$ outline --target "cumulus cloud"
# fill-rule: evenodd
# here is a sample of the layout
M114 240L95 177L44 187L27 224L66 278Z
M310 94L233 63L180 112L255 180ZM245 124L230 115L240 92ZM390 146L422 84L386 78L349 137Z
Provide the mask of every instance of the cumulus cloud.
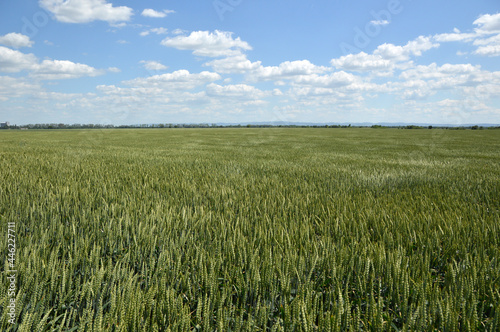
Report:
M85 76L95 76L103 74L104 71L96 69L90 66L65 60L44 60L40 63L36 56L32 54L25 54L21 52L0 46L0 71L5 72L14 73L22 71L28 71L32 77L39 79L46 80L77 78Z
M188 36L178 35L180 36L165 38L161 43L162 45L182 50L192 50L194 55L212 57L240 55L242 50L252 50L251 46L246 42L243 41L238 37L234 39L231 32L225 32L216 30L215 32L203 31L194 31Z
M500 56L500 44L496 44L498 45L492 45L482 46L477 49L474 53L475 54L485 56Z
M244 84L226 85L214 84L216 80L221 80L221 76L217 73L205 71L198 73L191 73L185 69L172 72L148 77L143 77L121 82L122 87L114 85L101 85L96 88L103 96L95 99L105 100L113 107L127 108L135 111L146 107L150 113L153 109L158 109L165 113L167 109L192 114L199 111L207 112L213 116L212 110L226 110L228 105L232 105L231 110L244 107L251 107L265 103L262 98L273 95L276 91L263 91L251 85Z
M149 96L160 95L164 92L161 88L155 87L130 87L124 88L113 85L99 85L95 88L106 95L117 95L125 97L127 101L140 101L139 97L140 98Z
M296 87L292 88L289 92L292 96L296 98L299 97L314 97L333 96L336 92L336 90L332 88L316 87L312 87L308 86L310 87Z
M25 70L31 70L35 68L38 61L37 57L32 54L25 54L16 50L0 46L0 72L14 73L19 72Z
M327 87L331 88L344 87L349 85L357 81L358 79L355 75L341 71L325 75L316 75L318 74L303 75L299 76L294 79L294 83L301 85L311 86L316 87Z
M483 70L479 65L465 64L446 64L439 66L435 63L428 65L421 65L405 71L399 76L399 81L390 82L390 86L395 90L393 91L406 99L424 99L435 94L440 90L449 90L461 96L482 96L475 98L479 100L487 100L496 95L500 90L500 72L491 72Z
M300 76L317 74L327 72L329 68L321 66L317 66L313 64L307 60L299 60L297 61L286 61L282 63L278 66L262 66L258 67L252 75L255 79L260 80L274 80L291 79Z
M111 3L107 3L106 0L39 0L40 6L53 13L56 19L61 22L68 23L86 23L98 20L105 21L109 23L114 23L122 21L129 21L133 13L133 9L125 6L114 7Z
M487 14L481 16L476 20L472 23L477 26L476 31L479 33L485 33L489 34L496 33L500 33L500 13L498 13L493 15Z
M474 51L474 54L484 56L500 56L500 33L491 37L480 39L476 39L473 43L474 45L479 47Z
M64 79L68 79L84 77L91 77L98 76L104 74L104 70L99 70L85 64L75 63L70 61L64 60L43 60L36 68L32 75L36 78L47 80Z
M472 42L477 48L472 54L483 56L500 56L500 13L498 13L493 15L487 14L481 16L472 23L476 26L474 32L464 33L455 28L453 33L447 33L435 35L433 39L439 42L464 42L468 43Z
M409 60L410 56L421 56L423 52L430 50L430 49L439 47L439 43L434 43L430 37L419 36L418 38L409 42L403 46L398 46L391 44L386 43L379 46L377 48L374 52L375 55L380 55L383 59L390 60L400 62Z
M331 62L332 66L341 69L352 71L385 71L393 69L393 63L389 60L385 59L380 55L370 55L362 52L357 54L351 54L341 57L337 59L332 59Z
M428 83L424 80L417 79L415 80L411 80L407 81L397 84L401 89L400 94L403 99L412 100L422 100L427 98L433 95L437 92L431 88Z
M500 44L500 34L499 34L486 38L478 39L474 40L473 45L479 46L483 46L496 45Z
M142 16L156 18L163 18L167 16L168 14L175 13L175 11L173 10L168 10L158 11L151 9L144 9L142 13L141 14Z
M155 61L149 61L143 60L139 62L142 64L143 64L144 68L148 70L154 71L163 70L167 69L168 67L164 65L159 62Z
M453 33L445 33L434 35L432 38L438 42L447 42L470 41L474 39L477 35L476 33L463 33L459 30L455 28Z
M179 70L171 73L167 73L159 75L156 75L144 78L138 78L122 82L126 85L136 87L158 87L176 90L188 90L207 83L222 79L220 75L216 73L205 71L198 73L191 73L187 70Z
M417 56L421 56L423 51L424 52L430 50L430 49L439 47L439 43L433 43L430 37L426 37L420 36L418 38L414 40L409 42L403 47L404 51L405 51L412 55Z
M203 64L206 66L211 66L216 72L223 73L249 73L261 67L261 61L253 62L247 59L246 55L240 54L241 55L232 56L221 59L217 59Z
M469 75L480 71L480 66L474 66L470 64L446 64L439 66L435 63L428 65L421 65L403 72L399 77L406 80L413 79L436 79L443 78L451 76L458 79L458 75Z
M206 88L206 92L208 96L226 97L244 99L257 99L265 97L271 95L271 93L260 90L251 85L244 84L226 85L222 86L214 83L209 83Z
M15 48L30 47L35 43L27 36L19 33L9 33L3 36L0 36L0 44Z

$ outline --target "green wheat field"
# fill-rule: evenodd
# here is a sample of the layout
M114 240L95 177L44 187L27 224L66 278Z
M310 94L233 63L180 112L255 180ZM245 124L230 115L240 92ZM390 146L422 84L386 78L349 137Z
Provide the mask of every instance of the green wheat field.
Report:
M224 128L216 129L147 129L0 131L0 250L2 261L0 284L0 331L492 331L500 331L500 130L390 129L354 128ZM7 223L16 224L16 323L9 323Z

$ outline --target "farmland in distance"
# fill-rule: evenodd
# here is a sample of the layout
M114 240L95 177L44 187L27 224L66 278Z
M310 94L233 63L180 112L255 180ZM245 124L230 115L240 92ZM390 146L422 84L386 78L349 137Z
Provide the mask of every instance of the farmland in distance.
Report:
M225 128L219 129L147 129L0 131L0 254L4 260L0 281L0 331L305 331L500 330L500 130L415 130L352 128ZM16 325L9 324L7 316L7 222L16 222L17 270Z

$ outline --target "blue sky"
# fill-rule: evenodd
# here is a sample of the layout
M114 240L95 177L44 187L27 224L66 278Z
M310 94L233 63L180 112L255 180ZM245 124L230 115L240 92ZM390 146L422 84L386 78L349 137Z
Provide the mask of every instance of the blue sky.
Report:
M0 4L0 120L19 125L33 123L90 123L113 124L168 123L236 123L278 121L334 123L389 122L444 124L500 123L500 5L497 0L467 1L357 0L353 1L239 0L178 1L58 0L3 0Z

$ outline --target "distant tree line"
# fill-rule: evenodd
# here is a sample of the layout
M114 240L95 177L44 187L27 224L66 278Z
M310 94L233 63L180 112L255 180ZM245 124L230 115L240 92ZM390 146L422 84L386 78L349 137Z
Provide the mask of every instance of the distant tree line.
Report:
M379 125L365 126L339 125L311 125L275 124L249 124L245 125L211 124L174 124L170 123L162 124L148 124L126 125L121 125L117 126L113 125L93 124L75 124L52 123L48 124L30 124L21 126L15 125L3 125L0 129L34 129L38 130L49 129L111 129L138 128L368 128L379 129L386 128L409 129L438 129L461 130L469 129L473 130L492 129L500 129L500 126L493 126L485 127L476 125L470 126L421 126L415 125L393 126L385 126Z
M372 125L371 128L377 129L384 128L388 128L409 129L439 129L458 130L462 130L469 129L473 130L494 129L500 129L500 126L491 126L485 127L476 125L470 126L431 126L433 125L425 126L412 125L400 126L388 126L376 125Z
M48 124L30 124L21 126L15 125L4 126L0 129L95 129L116 128L112 125L92 124L68 124L58 123L60 124L53 123Z

